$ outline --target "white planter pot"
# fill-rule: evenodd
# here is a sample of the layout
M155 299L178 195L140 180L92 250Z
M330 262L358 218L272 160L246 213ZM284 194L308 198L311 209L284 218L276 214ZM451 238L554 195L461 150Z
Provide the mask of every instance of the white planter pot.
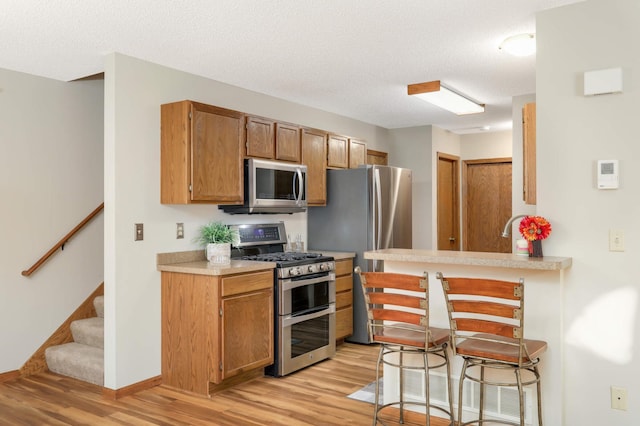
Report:
M229 243L211 243L206 245L206 257L210 264L230 264L231 244Z

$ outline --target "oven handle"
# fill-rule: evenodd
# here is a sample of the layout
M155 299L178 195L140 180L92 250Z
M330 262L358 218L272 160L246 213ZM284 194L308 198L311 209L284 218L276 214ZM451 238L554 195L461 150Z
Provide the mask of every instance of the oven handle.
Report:
M285 279L281 281L282 290L284 291L303 286L316 283L327 282L335 281L335 273L331 272L324 276L310 279L299 280Z
M326 308L316 312L310 314L302 315L297 316L287 315L282 318L282 323L283 327L289 326L305 321L310 320L321 317L326 315L335 313L335 304L332 303Z

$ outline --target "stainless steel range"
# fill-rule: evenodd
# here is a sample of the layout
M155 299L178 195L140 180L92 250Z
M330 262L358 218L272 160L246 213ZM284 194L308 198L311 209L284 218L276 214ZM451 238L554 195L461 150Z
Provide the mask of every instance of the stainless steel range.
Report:
M335 355L335 263L333 257L312 253L289 252L285 251L287 240L284 223L264 224L237 225L231 226L239 231L240 243L232 249L232 258L236 259L275 262L276 266L274 277L275 301L275 341L274 364L266 368L265 373L275 376L285 375Z

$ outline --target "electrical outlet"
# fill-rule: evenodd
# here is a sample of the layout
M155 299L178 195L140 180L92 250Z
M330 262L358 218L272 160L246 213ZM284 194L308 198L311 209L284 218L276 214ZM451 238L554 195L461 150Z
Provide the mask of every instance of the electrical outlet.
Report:
M184 224L182 223L177 223L176 232L176 238L179 239L183 239L184 237Z
M144 236L143 233L144 233L143 228L143 224L141 223L136 223L135 226L135 230L134 241L142 241Z
M618 230L610 229L609 234L609 251L622 252L625 250L624 243L624 234L622 230Z
M627 410L627 389L618 387L611 386L611 408L619 410Z

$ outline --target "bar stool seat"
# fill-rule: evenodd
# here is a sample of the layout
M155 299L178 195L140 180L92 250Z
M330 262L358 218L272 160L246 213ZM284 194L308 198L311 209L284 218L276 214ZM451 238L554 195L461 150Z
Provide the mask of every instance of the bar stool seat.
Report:
M355 271L361 283L367 311L368 328L370 341L381 345L376 368L376 383L373 425L384 424L379 413L389 407L399 408L399 423L404 424L404 411L406 406L424 406L425 425L430 426L430 411L433 409L445 414L450 419L450 425L454 425L450 373L450 365L447 350L450 334L448 329L429 327L428 280L426 273L422 276L381 272L363 272L356 266ZM380 365L392 366L399 370L399 400L379 404L380 382ZM442 368L446 370L447 399L448 407L444 408L431 403L429 389L429 370ZM425 401L406 400L404 396L405 371L420 371L424 378ZM422 360L422 362L406 362L408 357Z

